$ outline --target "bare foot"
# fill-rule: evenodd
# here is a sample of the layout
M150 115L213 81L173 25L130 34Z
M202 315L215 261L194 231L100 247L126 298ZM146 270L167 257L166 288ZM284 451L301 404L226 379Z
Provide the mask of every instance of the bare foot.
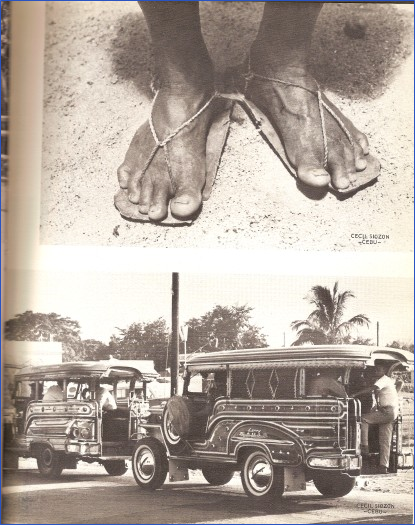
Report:
M191 218L200 208L202 201L202 193L206 179L206 140L213 112L213 104L209 103L203 111L162 147L157 148L155 140L152 134L149 121L142 125L136 133L127 151L124 161L117 171L120 187L128 191L129 202L137 205L140 213L147 214L151 220L162 221L167 217L169 204L172 215L179 219ZM152 115L153 126L159 142L163 142L166 138L197 113L207 104L212 96L211 86L206 89L197 88L187 85L170 85L160 89L153 106Z
M274 82L254 77L250 79L247 86L246 97L258 106L269 119L282 140L288 159L296 170L298 178L305 184L316 187L325 187L330 183L334 188L345 190L357 180L356 172L364 170L367 164L365 157L369 152L368 140L364 134L357 130L353 124L322 94L322 99L340 119L349 133L350 140L335 118L325 108L324 117L327 140L327 148L324 147L322 122L316 93L318 85L304 67L287 65L270 67L269 60L265 67L261 67L261 58L251 55L251 70L259 75L281 80L289 84ZM289 85L290 83L302 86L307 89Z

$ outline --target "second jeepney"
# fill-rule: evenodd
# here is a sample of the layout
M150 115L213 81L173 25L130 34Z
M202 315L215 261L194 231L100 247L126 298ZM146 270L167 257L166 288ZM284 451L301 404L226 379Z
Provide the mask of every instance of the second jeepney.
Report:
M64 469L75 469L79 461L101 463L109 475L123 475L127 470L126 460L130 459L136 445L142 436L141 422L149 415L146 399L146 385L160 376L154 368L153 361L121 360L111 359L107 361L68 362L56 364L26 367L16 373L13 397L13 410L4 426L4 444L5 460L15 469L18 465L18 458L36 458L40 474L47 478L58 478ZM113 405L107 408L99 399L100 389L113 399Z

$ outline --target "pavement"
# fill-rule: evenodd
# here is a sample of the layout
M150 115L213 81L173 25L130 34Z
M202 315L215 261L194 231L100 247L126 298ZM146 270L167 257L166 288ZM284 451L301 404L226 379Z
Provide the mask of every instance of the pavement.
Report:
M376 184L343 201L330 194L319 200L309 198L298 189L293 179L241 113L231 129L211 198L205 203L201 215L192 225L173 228L127 221L121 217L113 205L113 197L117 190L116 170L136 129L148 118L151 95L152 56L150 39L143 16L136 2L47 2L44 98L41 239L42 244L199 248L264 248L343 251L413 251L413 5L329 3L325 5L316 28L311 54L314 74L333 101L369 138L372 151L382 162L382 175ZM201 2L201 15L204 35L217 70L222 71L243 61L256 32L262 11L262 2L220 2ZM356 20L365 28L364 38L352 38L344 32L345 25ZM383 237L375 243L362 244L353 234L379 235Z
M161 489L154 492L146 492L139 489L130 470L123 477L111 477L104 473L103 467L81 463L76 471L66 470L58 480L52 481L42 479L36 469L34 460L20 460L20 471L5 473L3 483L3 502L2 523L68 523L72 524L81 523L170 523L217 524L234 523L271 524L288 523L375 523L412 524L413 486L413 471L402 472L395 476L378 476L373 482L368 478L344 498L326 499L318 493L312 483L308 483L306 491L285 494L282 500L269 507L254 502L244 494L238 473L225 487L215 487L209 486L199 472L191 471L189 481L174 483L166 482Z

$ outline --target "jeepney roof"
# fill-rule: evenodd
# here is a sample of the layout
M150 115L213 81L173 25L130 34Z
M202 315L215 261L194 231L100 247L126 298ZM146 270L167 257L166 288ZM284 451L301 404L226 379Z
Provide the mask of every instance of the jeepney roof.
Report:
M404 350L387 347L381 347L365 345L305 345L277 348L242 349L204 353L196 353L187 356L187 364L190 369L208 369L223 368L227 365L240 367L255 366L260 367L269 366L296 367L300 366L315 367L339 367L343 366L356 367L362 367L374 365L376 360L381 360L400 363L405 369L412 369L414 364L414 354Z
M135 377L148 382L156 379L159 375L154 368L153 360L121 360L112 359L105 361L90 361L68 362L50 365L43 365L24 368L14 376L18 381L35 380L43 380L76 379L92 377L101 378L109 378L130 379Z

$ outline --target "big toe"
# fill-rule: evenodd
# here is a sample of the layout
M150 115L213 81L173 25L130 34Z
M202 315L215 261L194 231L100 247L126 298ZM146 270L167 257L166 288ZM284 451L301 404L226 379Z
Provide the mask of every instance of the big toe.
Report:
M168 207L169 195L168 188L164 184L160 184L160 186L154 189L152 198L151 203L148 210L148 217L152 220L156 221L160 221L164 220L167 216L168 212Z
M330 182L330 176L328 172L324 168L320 167L311 166L306 164L300 164L297 170L297 174L299 179L304 183L310 186L317 187L323 187L327 186Z
M195 214L199 209L201 205L202 201L202 197L201 192L194 191L188 190L184 190L183 192L179 192L172 200L170 205L171 213L176 217L180 219L185 219L189 218Z

